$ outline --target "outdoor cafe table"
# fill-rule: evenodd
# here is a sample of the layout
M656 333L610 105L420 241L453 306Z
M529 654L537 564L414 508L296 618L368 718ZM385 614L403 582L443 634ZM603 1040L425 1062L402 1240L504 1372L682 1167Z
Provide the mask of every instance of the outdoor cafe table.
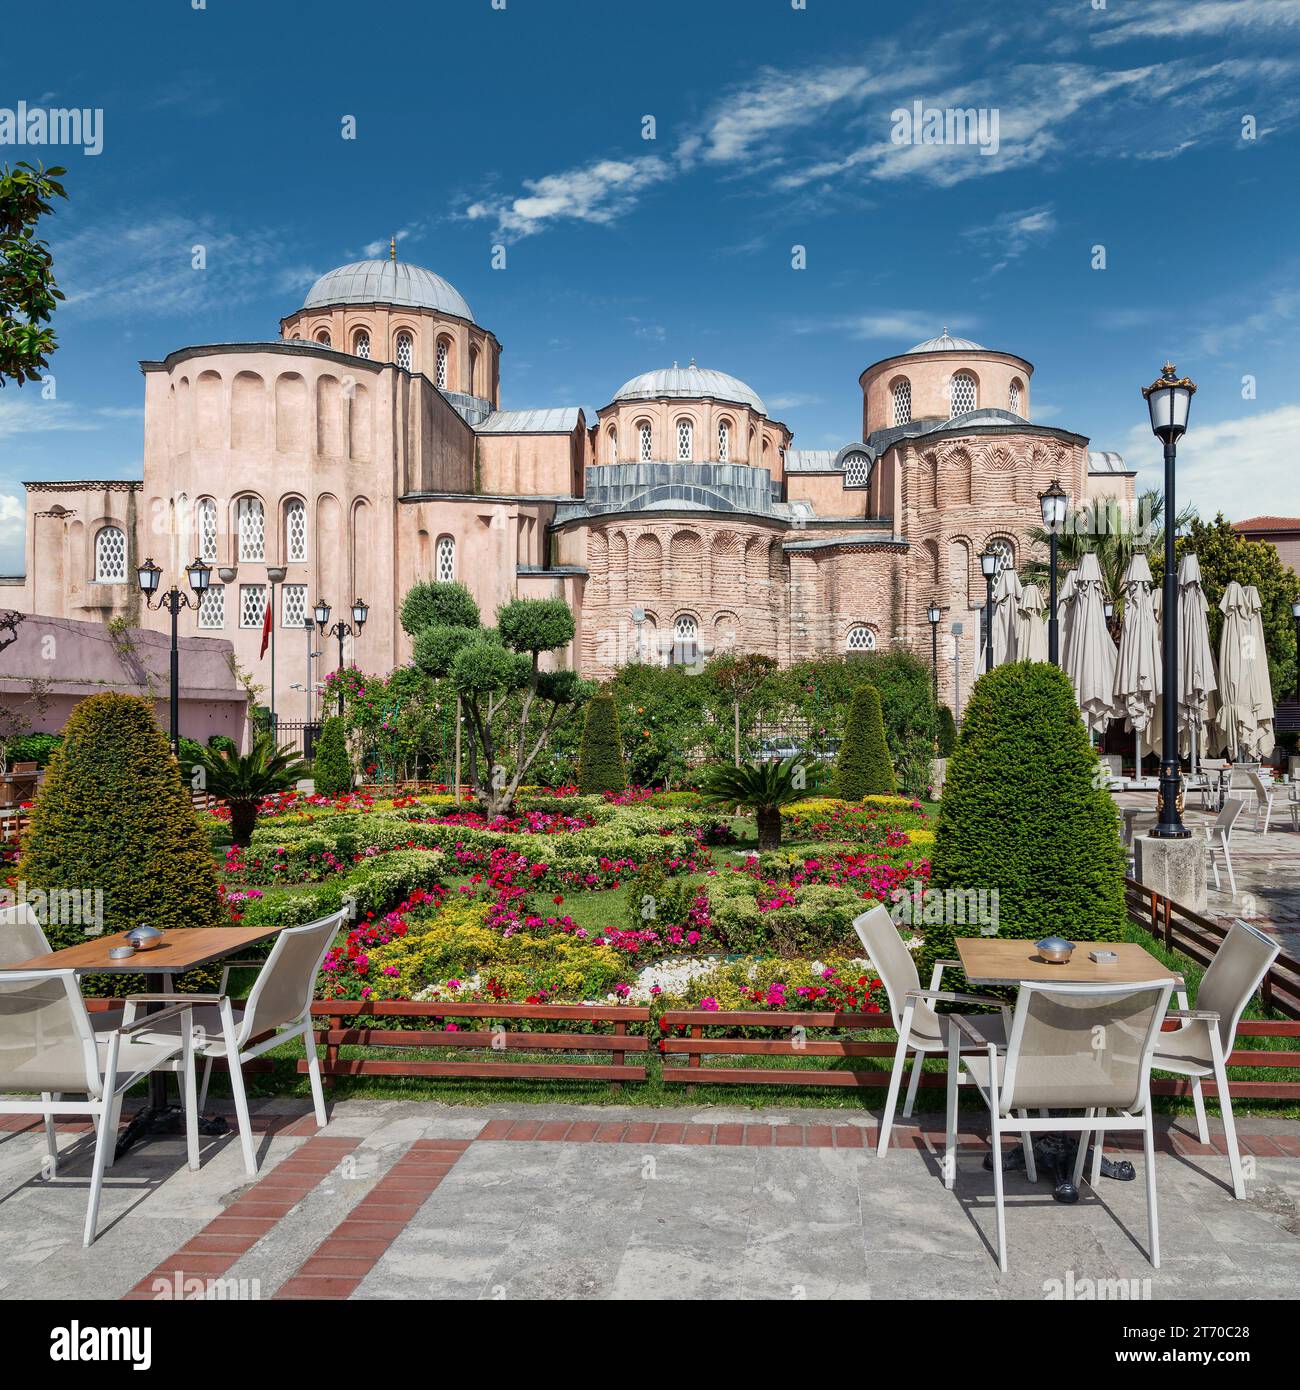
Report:
M1023 982L1037 983L1136 984L1173 978L1177 989L1183 988L1182 977L1135 942L1077 942L1068 963L1052 963L1039 956L1035 942L997 937L957 938L955 942L962 968L970 986L1017 986ZM1055 1156L1046 1140L1057 1140L1057 1149L1065 1136L1051 1135L1035 1142L1035 1154L1040 1165L1059 1174L1062 1166L1053 1161ZM1003 1167L1018 1167L1023 1160L1023 1150L1018 1146L1003 1157ZM1063 1184L1058 1177L1057 1192L1059 1200L1074 1201L1078 1195L1071 1184ZM1116 960L1097 963L1089 958L1090 949L1114 951ZM1113 1178L1120 1176L1120 1166L1103 1158L1102 1173ZM1063 1195L1063 1185L1069 1185L1069 1195Z
M74 945L5 968L31 971L71 969L78 974L142 974L161 978L161 992L172 992L174 976L217 960L275 936L282 929L278 926L186 928L163 930L158 946L123 959L110 958L109 949L128 944L126 932L91 938ZM119 1155L146 1133L173 1133L178 1131L182 1111L167 1103L166 1072L156 1071L150 1073L148 1106L136 1114L117 1145ZM199 1119L204 1134L223 1134L228 1127L221 1117Z

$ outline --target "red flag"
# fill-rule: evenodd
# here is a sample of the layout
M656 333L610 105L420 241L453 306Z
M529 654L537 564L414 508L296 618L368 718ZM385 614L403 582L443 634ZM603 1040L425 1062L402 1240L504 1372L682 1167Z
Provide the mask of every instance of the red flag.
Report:
M271 637L273 617L271 604L268 600L265 607L261 646L259 658L265 657Z

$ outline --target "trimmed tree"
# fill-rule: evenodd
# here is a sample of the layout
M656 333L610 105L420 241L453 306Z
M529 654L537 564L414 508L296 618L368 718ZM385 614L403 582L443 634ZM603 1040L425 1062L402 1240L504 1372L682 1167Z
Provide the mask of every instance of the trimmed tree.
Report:
M620 722L615 701L610 694L598 694L587 702L578 765L578 784L583 794L624 791L628 784L622 751Z
M885 735L879 693L873 685L862 685L855 690L846 720L843 740L837 764L836 783L837 795L846 800L857 801L868 795L894 794L896 787L893 770Z
M354 786L354 772L347 744L345 725L342 717L336 715L325 719L320 738L315 747L313 775L316 794L337 798L351 792Z
M962 905L964 921L954 921L957 907L924 926L921 975L927 978L935 960L955 958L954 937L976 935L994 928L999 937L1035 940L1054 934L1070 940L1119 941L1124 923L1124 861L1114 804L1097 772L1097 756L1091 748L1069 680L1057 667L1044 663L1012 663L979 677L965 711L961 739L949 763L931 866L930 888L947 895L942 901Z
M950 757L956 748L958 735L954 717L951 709L945 705L939 705L938 710L938 732L937 739L939 756L945 758Z
M18 874L29 894L38 888L51 895L102 892L103 932L112 934L146 923L159 929L220 926L229 920L218 893L219 881L208 837L191 804L189 793L148 699L104 692L81 701L72 712L36 800ZM87 923L46 920L45 931L55 949L85 940Z
M458 582L429 581L418 583L407 591L400 612L400 621L405 631L414 637L429 628L437 627L476 628L480 625L480 610L466 586Z

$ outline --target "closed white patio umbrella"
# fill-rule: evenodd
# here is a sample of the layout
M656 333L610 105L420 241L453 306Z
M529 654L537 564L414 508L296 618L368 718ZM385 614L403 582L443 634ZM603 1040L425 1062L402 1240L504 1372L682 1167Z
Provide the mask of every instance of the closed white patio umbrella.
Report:
M1152 581L1150 568L1144 553L1134 553L1124 576L1124 615L1115 673L1114 693L1116 713L1124 717L1128 728L1135 734L1135 773L1140 777L1143 734L1151 730L1149 741L1155 735L1152 726L1161 689L1161 666L1159 638L1152 598Z
M1219 604L1224 619L1220 637L1218 675L1220 705L1215 722L1233 760L1243 759L1251 753L1256 737L1256 692L1251 664L1255 640L1251 610L1244 588L1235 579L1227 585Z
M1019 659L1016 649L1016 641L1019 625L1018 609L1022 591L1021 581L1009 564L1000 573L994 585L994 608L992 630L993 662L995 667Z
M1250 745L1250 752L1255 759L1267 758L1273 751L1275 744L1273 725L1275 715L1262 618L1262 605L1256 585L1244 586L1244 595L1249 613L1252 639L1250 647L1250 673L1255 725Z
M1088 552L1082 558L1076 574L1070 622L1070 638L1066 671L1075 690L1083 720L1091 733L1100 732L1114 715L1114 696L1116 661L1116 650L1107 628L1103 607L1103 582L1096 554Z
M1076 572L1072 570L1066 573L1058 589L1058 600L1057 607L1059 652L1062 669L1068 669L1067 653L1069 649L1071 626L1074 604Z
M1046 662L1048 658L1048 637L1045 616L1046 604L1041 591L1035 582L1023 585L1017 612L1018 620L1015 643L1015 660L1020 661Z
M1181 558L1178 576L1178 718L1180 733L1190 755L1192 774L1197 772L1198 758L1203 755L1203 730L1213 715L1218 682L1208 628L1208 605L1203 591L1198 556L1188 553Z

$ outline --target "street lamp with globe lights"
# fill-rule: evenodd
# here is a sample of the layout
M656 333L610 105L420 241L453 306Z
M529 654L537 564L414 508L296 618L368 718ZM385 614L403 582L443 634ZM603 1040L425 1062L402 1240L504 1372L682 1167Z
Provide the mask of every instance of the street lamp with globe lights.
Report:
M181 608L198 608L210 584L212 567L197 557L185 570L190 592L186 593L174 585L167 591L159 592L162 571L149 556L137 570L138 585L145 598L147 608L158 611L165 610L170 614L170 670L169 737L173 753L179 756L179 684L178 615Z
M1157 809L1159 819L1150 834L1156 838L1181 839L1191 836L1181 819L1182 789L1177 730L1178 648L1177 578L1175 552L1176 509L1175 490L1176 444L1187 428L1191 397L1198 388L1189 378L1178 378L1174 365L1167 361L1158 380L1141 389L1148 405L1152 431L1163 444L1165 537L1162 596L1163 684L1163 744Z
M341 717L344 712L344 693L342 677L344 656L344 639L348 636L358 637L368 618L368 605L358 598L351 607L351 624L340 620L327 630L332 607L324 601L317 601L314 610L314 616L323 636L336 636L338 641L338 712Z
M985 667L986 673L993 670L993 591L994 581L998 574L1001 557L998 552L989 548L980 554L981 571L986 580Z
M932 647L932 665L934 700L937 710L939 701L937 657L937 637L938 629L941 618L941 608L937 602L933 602L928 606L927 617L931 627Z

